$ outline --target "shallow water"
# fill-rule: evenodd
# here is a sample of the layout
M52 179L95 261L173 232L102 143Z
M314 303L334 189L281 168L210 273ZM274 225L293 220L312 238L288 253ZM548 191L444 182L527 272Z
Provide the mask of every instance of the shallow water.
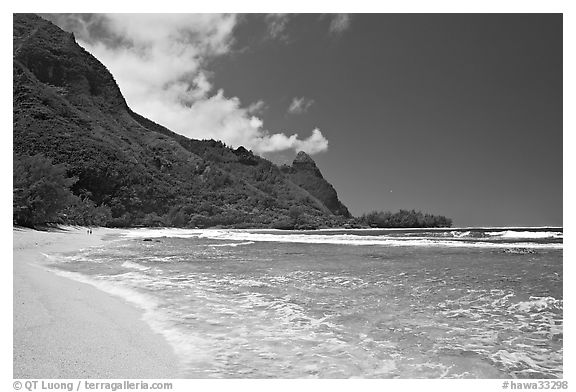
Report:
M350 230L302 233L240 230L172 230L132 230L124 239L74 254L52 255L52 266L58 273L99 287L144 309L144 319L156 331L164 335L182 361L186 378L349 378L561 378L563 344L562 231L524 230L415 231ZM526 248L536 253L507 253L503 250ZM143 236L156 240L143 242Z

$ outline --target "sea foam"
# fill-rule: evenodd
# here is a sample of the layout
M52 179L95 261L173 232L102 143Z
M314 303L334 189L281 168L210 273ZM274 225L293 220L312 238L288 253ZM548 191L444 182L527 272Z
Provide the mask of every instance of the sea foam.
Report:
M472 241L452 240L443 238L429 237L392 237L387 235L377 236L367 236L348 234L322 235L323 234L283 234L255 233L246 231L204 230L188 234L192 237L208 239L234 241L273 242L294 243L352 245L360 246L365 245L375 245L395 247L403 246L414 247L455 247L478 248L539 248L562 249L562 243L542 243L522 242L514 243L506 242Z
M324 234L301 234L291 233L283 234L282 230L273 233L257 231L210 229L135 229L128 232L124 235L128 238L157 238L161 237L182 238L196 238L229 241L239 241L234 243L214 244L210 246L234 246L245 245L257 242L271 242L321 244L352 245L358 246L375 245L395 247L403 246L410 247L447 247L470 248L535 248L562 249L562 243L541 243L529 242L530 239L555 238L561 238L562 234L554 232L521 232L507 231L488 233L495 241L498 237L506 239L526 239L526 242L501 242L481 240L475 241L462 239L469 236L468 231L459 235L454 234L455 239L421 236L402 237L386 235Z
M148 267L142 266L136 263L128 261L125 262L120 265L125 268L138 270L143 271L150 269L150 267Z
M121 299L143 310L142 320L146 322L154 332L163 336L170 345L178 357L185 363L195 357L200 357L204 354L198 348L196 342L192 341L190 335L184 333L174 326L169 317L160 310L160 303L153 297L121 284L114 282L90 277L86 275L74 272L55 269L48 269L57 275L86 284L90 285L104 292Z
M242 242L229 243L219 244L212 244L208 246L215 247L235 247L245 245L250 245L256 243L253 241L246 241Z

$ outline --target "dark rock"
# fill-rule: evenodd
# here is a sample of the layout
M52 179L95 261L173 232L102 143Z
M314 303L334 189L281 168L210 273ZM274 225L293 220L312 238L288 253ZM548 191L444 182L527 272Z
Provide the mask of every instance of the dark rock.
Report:
M338 198L337 193L331 184L324 179L314 160L309 155L302 151L300 151L294 160L291 167L283 167L282 169L295 184L309 192L315 198L325 205L333 214L342 216L348 218L352 216L347 208L341 202Z
M535 250L526 248L507 248L502 251L502 253L513 254L535 254L536 252Z
M308 165L306 166L316 167L315 161L306 153L304 151L300 151L297 155L293 161L293 166L301 166Z
M251 166L258 165L259 161L258 160L251 151L248 150L242 146L239 146L234 152L234 154L236 154L238 158L238 162L239 162L245 165L249 165Z

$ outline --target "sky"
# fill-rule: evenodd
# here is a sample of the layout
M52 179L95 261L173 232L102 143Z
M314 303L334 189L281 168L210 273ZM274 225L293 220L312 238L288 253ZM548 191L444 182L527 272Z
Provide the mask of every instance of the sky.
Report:
M452 217L455 226L562 226L563 164L563 18L561 14L150 14L44 15L67 31L74 31L77 41L110 69L131 109L187 137L218 139L233 147L244 146L277 163L290 162L299 150L308 152L354 216L374 210L414 209Z

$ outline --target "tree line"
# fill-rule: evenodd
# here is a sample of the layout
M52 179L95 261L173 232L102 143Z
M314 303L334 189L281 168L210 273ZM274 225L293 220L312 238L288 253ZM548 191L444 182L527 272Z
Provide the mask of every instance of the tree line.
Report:
M375 211L365 214L358 218L359 223L372 227L383 228L425 228L448 227L452 227L452 219L439 215L435 215L414 210L406 210L402 209L395 213L387 211Z
M217 226L250 227L272 227L284 229L313 229L323 227L377 227L382 228L451 227L452 220L443 216L430 214L412 210L401 210L397 213L374 211L356 218L345 218L341 216L326 216L320 212L313 214L301 205L276 206L268 199L235 200L232 195L213 194L215 200L204 198L197 200L191 199L187 202L175 203L166 208L166 212L154 211L139 214L124 212L120 214L114 213L117 203L125 204L127 200L113 199L111 205L104 203L97 204L91 192L81 189L77 190L78 177L69 175L65 164L53 164L52 160L40 154L30 156L14 154L13 164L13 224L29 227L35 227L51 223L90 226L128 227L139 226L164 226L200 228ZM227 188L225 178L224 183L217 186ZM245 208L237 208L240 202ZM230 192L234 192L234 187L230 187Z
M204 183L195 183L189 192L178 199L160 200L156 197L143 198L158 184L141 182L131 185L124 193L97 195L88 191L79 176L73 175L66 164L54 164L52 160L42 154L30 155L13 155L13 224L27 227L35 227L50 224L62 224L92 226L125 227L145 226L150 227L177 227L202 228L218 226L223 227L249 228L264 227L295 228L305 227L314 228L342 225L342 218L329 216L315 209L311 200L286 198L277 200L262 194L255 194L248 197L226 176L214 170ZM168 194L172 189L166 184L163 194ZM153 201L160 204L162 208L147 205ZM98 187L90 186L91 190L98 191Z

